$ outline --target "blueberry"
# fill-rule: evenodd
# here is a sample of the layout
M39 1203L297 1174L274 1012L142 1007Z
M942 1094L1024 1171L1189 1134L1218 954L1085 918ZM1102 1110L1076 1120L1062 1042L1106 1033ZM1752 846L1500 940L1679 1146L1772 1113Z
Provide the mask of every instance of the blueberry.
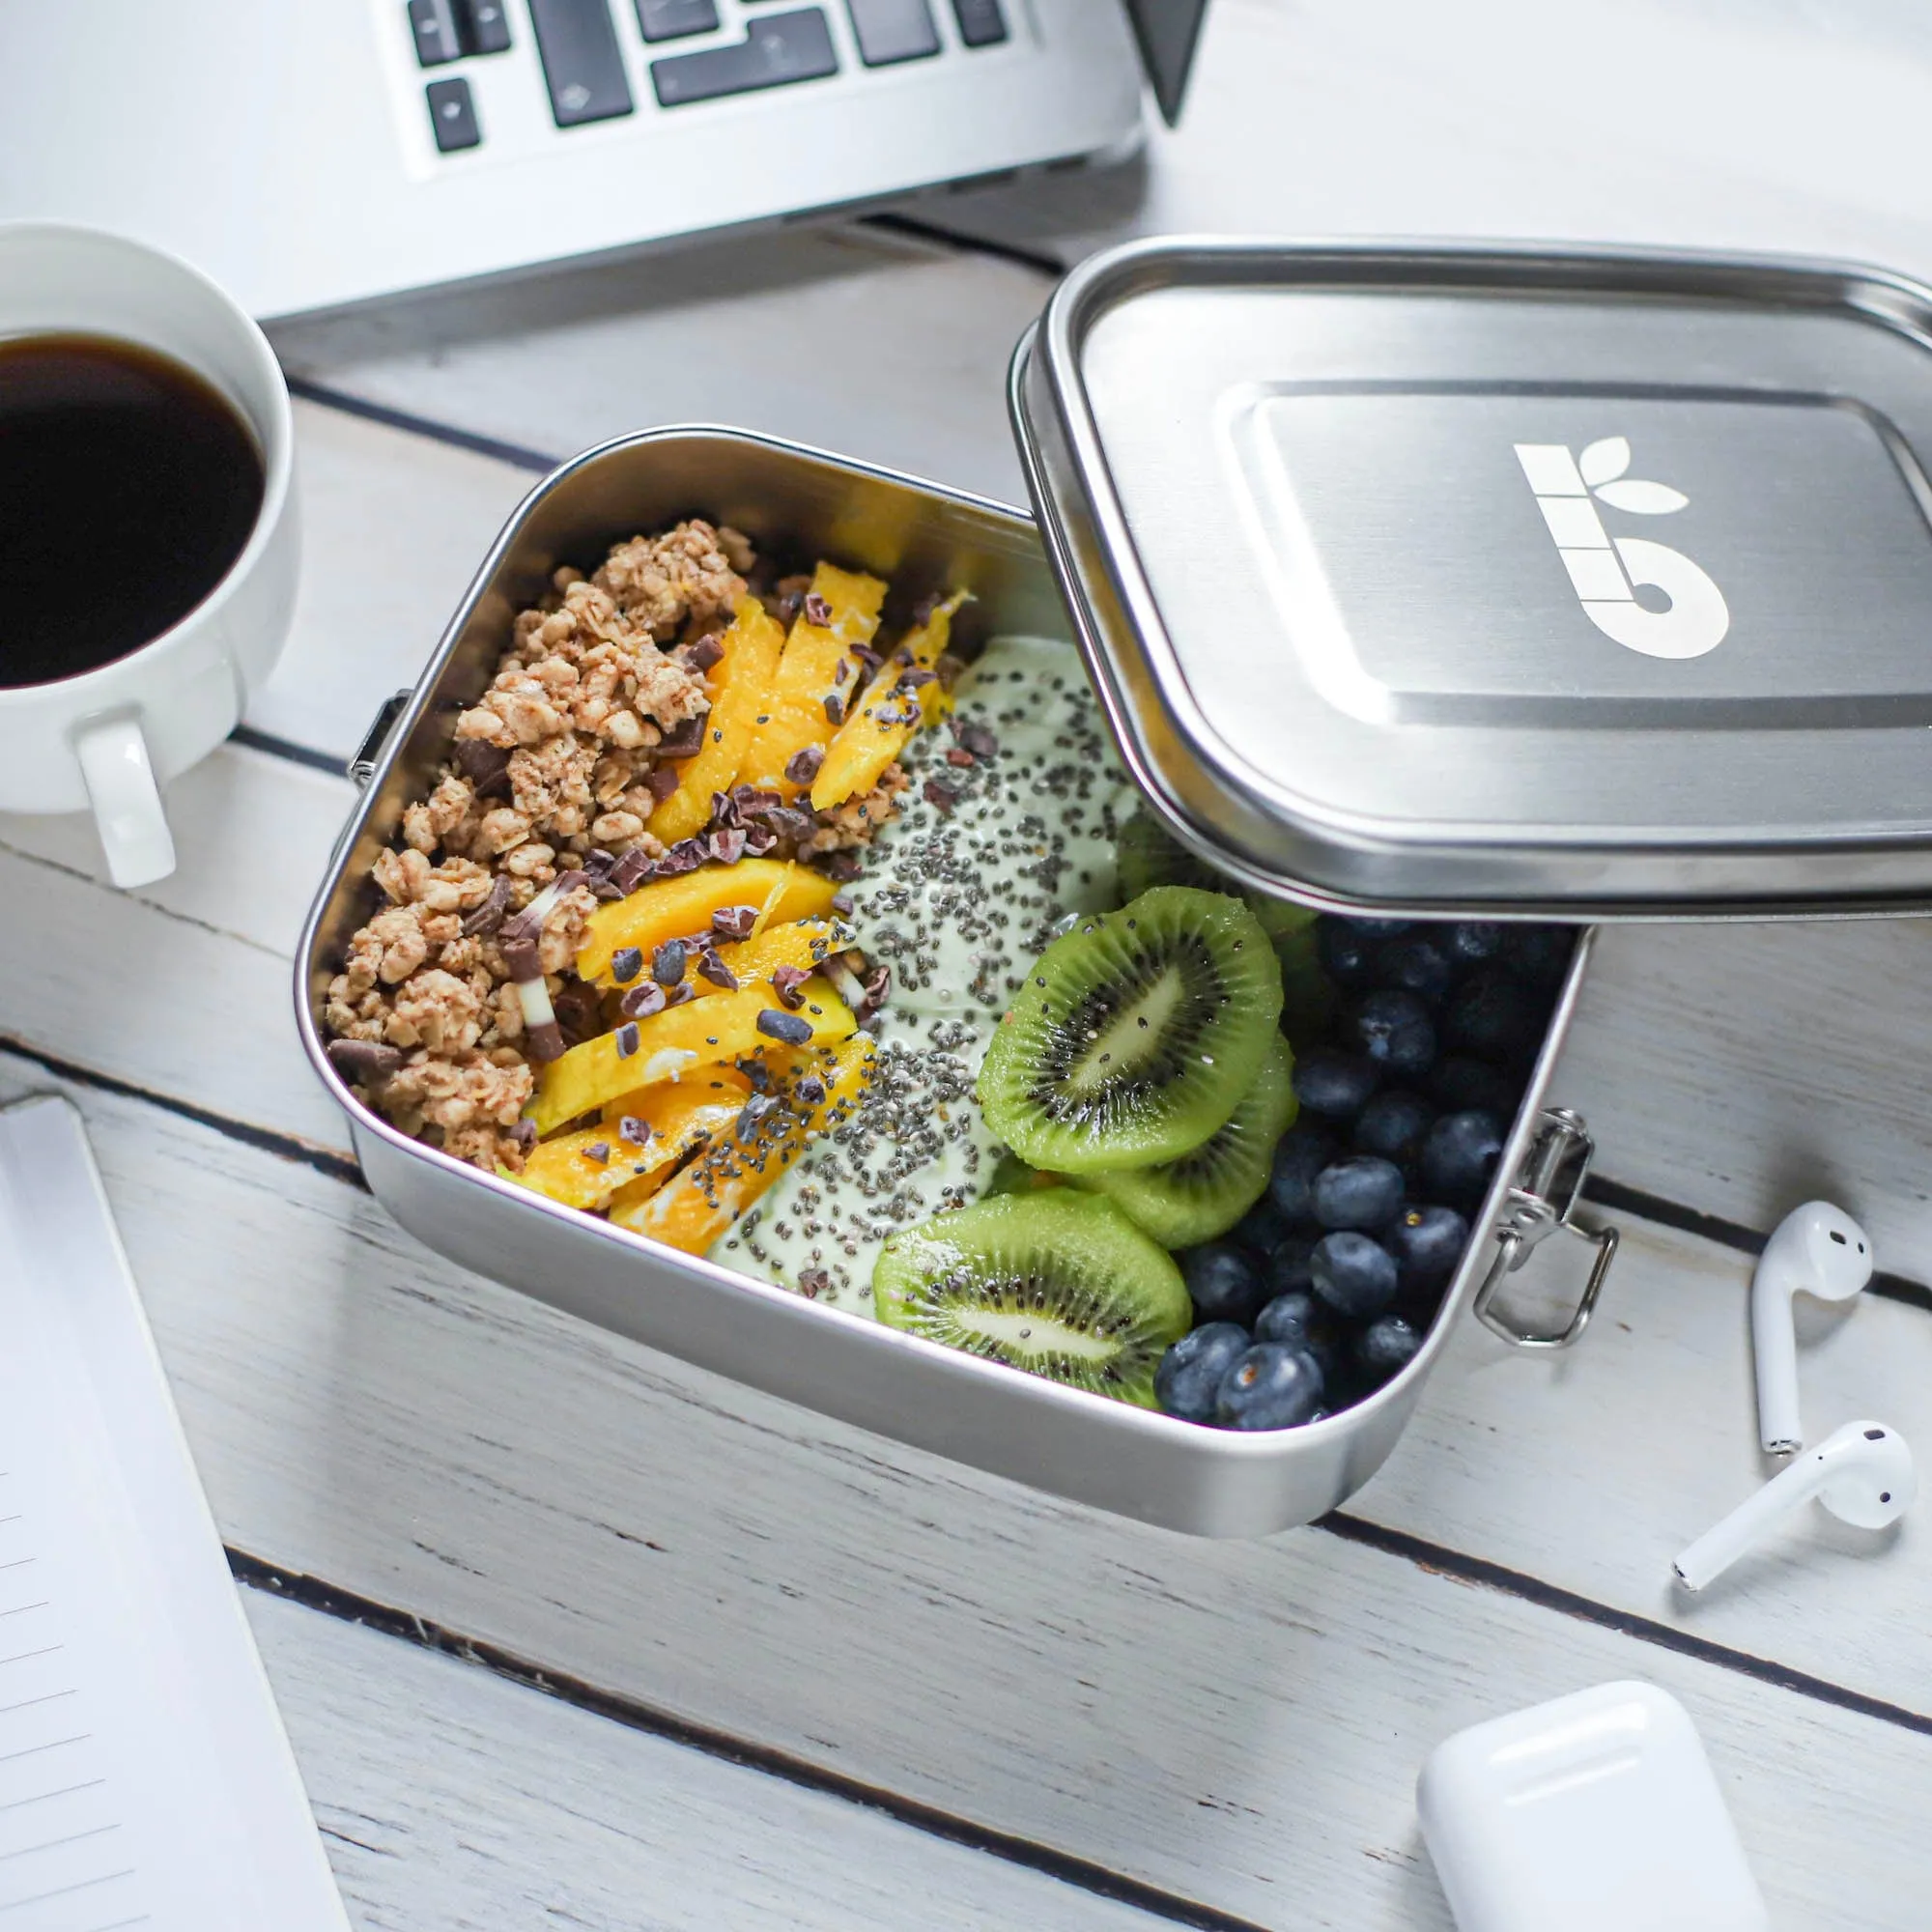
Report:
M1377 949L1374 941L1359 932L1350 922L1324 915L1316 922L1317 955L1321 968L1330 980L1339 986L1350 987L1367 985L1371 980Z
M1345 922L1357 934L1372 940L1384 940L1407 933L1415 923L1406 919L1353 918Z
M1259 1256L1267 1256L1289 1236L1292 1231L1292 1224L1264 1193L1224 1237Z
M1500 1154L1504 1137L1497 1117L1484 1110L1474 1109L1444 1116L1433 1126L1424 1142L1419 1164L1424 1188L1428 1194L1452 1202L1470 1204L1480 1198Z
M1268 1293L1277 1298L1285 1293L1307 1290L1311 1283L1311 1262L1316 1239L1305 1236L1291 1236L1272 1251L1269 1257L1266 1280Z
M1354 1339L1354 1357L1361 1370L1378 1384L1390 1378L1411 1360L1420 1347L1421 1337L1409 1322L1397 1316L1384 1316L1367 1324Z
M1432 1004L1440 1001L1449 990L1454 971L1448 952L1438 940L1416 933L1384 943L1377 956L1376 977L1379 985L1412 992Z
M1310 1353L1273 1344L1258 1344L1239 1356L1225 1373L1216 1397L1216 1420L1225 1428L1246 1431L1272 1430L1295 1427L1308 1421L1321 1404L1324 1386L1321 1366Z
M1183 1276L1202 1321L1208 1323L1231 1321L1246 1324L1252 1321L1265 1295L1265 1288L1257 1259L1239 1247L1224 1242L1211 1242L1191 1249L1179 1258Z
M1429 1286L1448 1279L1460 1261L1468 1240L1468 1225L1463 1214L1440 1205L1410 1208L1401 1214L1381 1238L1396 1260L1401 1285L1405 1290Z
M1562 980L1574 950L1576 934L1572 929L1561 926L1520 926L1509 934L1503 950L1505 959L1524 980L1550 988Z
M1468 922L1449 926L1446 936L1447 949L1454 960L1465 965L1479 964L1494 958L1503 948L1504 928L1497 923Z
M1211 1423L1214 1419L1216 1391L1233 1364L1252 1346L1247 1330L1232 1322L1211 1322L1194 1329L1168 1349L1157 1367L1154 1389L1161 1408L1168 1414L1200 1423Z
M1538 1044L1542 1029L1537 1004L1517 976L1502 967L1491 966L1478 969L1459 988L1448 1006L1444 1026L1445 1039L1454 1048L1487 1058L1513 1062L1528 1056Z
M1281 1137L1274 1150L1268 1197L1274 1208L1291 1222L1307 1218L1310 1212L1310 1192L1315 1175L1334 1158L1335 1145L1328 1135L1311 1122L1298 1122ZM1301 1069L1297 1063L1297 1078Z
M1359 1232L1344 1231L1327 1235L1316 1247L1311 1265L1315 1292L1339 1314L1356 1319L1372 1317L1383 1312L1396 1295L1398 1285L1397 1265L1392 1256L1373 1238Z
M1343 1158L1323 1170L1317 1178L1312 1191L1314 1217L1325 1229L1377 1229L1386 1224L1400 1214L1405 1192L1402 1173L1392 1162L1375 1155L1358 1154Z
M1453 1054L1437 1062L1428 1080L1428 1091L1445 1112L1457 1112L1478 1107L1507 1119L1514 1117L1521 1094L1522 1081L1484 1061Z
M1349 1022L1349 1037L1374 1065L1385 1072L1401 1075L1418 1075L1426 1072L1435 1059L1436 1039L1435 1025L1423 1001L1412 992L1383 989L1369 994L1355 1009Z
M1379 1076L1375 1064L1360 1056L1326 1047L1314 1047L1296 1058L1293 1075L1293 1090L1302 1108L1315 1115L1348 1121L1359 1113L1378 1083Z
M1323 1371L1324 1382L1336 1364L1337 1344L1331 1313L1307 1288L1281 1293L1265 1305L1255 1321L1254 1340L1300 1350L1314 1355Z
M1417 1094L1390 1089L1373 1096L1356 1122L1353 1142L1360 1151L1399 1163L1413 1157L1428 1128L1436 1116L1436 1109Z

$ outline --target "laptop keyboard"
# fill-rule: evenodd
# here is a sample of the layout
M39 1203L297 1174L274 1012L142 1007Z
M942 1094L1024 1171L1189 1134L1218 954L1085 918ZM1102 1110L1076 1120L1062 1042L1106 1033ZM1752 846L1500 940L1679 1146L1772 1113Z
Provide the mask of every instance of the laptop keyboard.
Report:
M837 75L841 67L825 7L807 6L752 14L741 40L658 55L644 62L657 107L672 109ZM609 0L525 0L554 126L560 131L632 115L637 102ZM402 0L418 66L425 71L509 51L513 43L512 0ZM860 64L870 70L939 57L947 51L932 9L943 0L842 0ZM469 81L461 74L444 74L426 81L425 100L438 152L447 156L478 148L486 138ZM641 39L649 47L722 32L718 0L631 0ZM999 45L1010 37L1002 0L950 0L956 45L966 51Z

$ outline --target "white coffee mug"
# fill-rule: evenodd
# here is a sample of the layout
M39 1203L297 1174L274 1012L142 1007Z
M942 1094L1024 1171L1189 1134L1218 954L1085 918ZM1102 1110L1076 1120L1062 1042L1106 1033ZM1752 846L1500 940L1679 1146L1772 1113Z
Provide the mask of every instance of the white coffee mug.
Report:
M0 223L0 338L59 331L117 338L164 353L213 384L249 424L264 459L263 500L247 544L213 591L172 627L123 657L50 683L0 688L0 810L28 813L93 810L112 882L128 888L166 877L175 867L174 848L158 787L207 755L239 723L249 696L270 674L289 635L300 546L293 478L293 424L287 388L272 351L258 327L218 286L176 257L106 232L52 222ZM0 596L0 656L4 658L6 612Z

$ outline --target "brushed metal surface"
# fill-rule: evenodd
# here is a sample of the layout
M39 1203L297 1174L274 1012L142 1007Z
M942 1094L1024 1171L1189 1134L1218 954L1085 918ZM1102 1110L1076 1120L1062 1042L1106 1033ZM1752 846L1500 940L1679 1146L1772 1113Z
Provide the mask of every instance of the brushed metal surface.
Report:
M576 458L530 493L489 554L389 739L319 891L297 956L296 1019L315 1072L346 1113L370 1188L401 1224L445 1257L609 1330L868 1430L1076 1500L1178 1530L1211 1536L1261 1536L1321 1516L1369 1480L1392 1449L1490 1259L1505 1180L1520 1165L1586 969L1592 935L1585 931L1472 1244L1415 1361L1365 1403L1301 1431L1247 1435L1208 1430L1059 1386L822 1306L573 1211L410 1139L361 1105L326 1061L315 1016L347 937L374 907L368 867L443 754L457 711L486 684L517 609L539 594L558 561L590 562L611 539L701 510L797 554L828 554L893 578L895 608L945 582L973 587L980 631L1065 635L1065 620L1033 524L1017 511L815 452L721 429L668 429L622 439Z
M1175 241L1097 255L1065 281L1015 357L1009 400L1049 552L1137 774L1181 836L1255 881L1323 902L1470 908L1587 918L1889 912L1932 903L1932 657L1922 646L1932 619L1932 290L1876 271L1796 263Z

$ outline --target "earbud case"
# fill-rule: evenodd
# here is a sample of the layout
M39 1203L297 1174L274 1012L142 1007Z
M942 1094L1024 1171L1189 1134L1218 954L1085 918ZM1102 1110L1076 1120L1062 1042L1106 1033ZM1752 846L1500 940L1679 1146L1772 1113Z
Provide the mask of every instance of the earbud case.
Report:
M1693 1723L1678 1700L1652 1685L1634 1681L1606 1684L1465 1729L1438 1746L1424 1765L1416 1794L1422 1831L1460 1932L1770 1932L1766 1909Z

